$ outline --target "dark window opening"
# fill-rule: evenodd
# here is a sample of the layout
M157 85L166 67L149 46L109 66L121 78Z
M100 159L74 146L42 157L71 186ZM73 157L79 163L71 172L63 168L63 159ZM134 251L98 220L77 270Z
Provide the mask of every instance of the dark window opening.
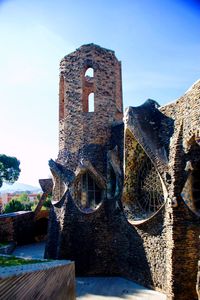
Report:
M84 173L81 178L81 204L82 208L87 209L92 209L96 208L101 201L102 199L102 191L101 189L95 181L89 174L90 173Z
M110 178L111 182L111 196L114 197L115 196L116 188L116 176L114 171L112 167L111 168Z

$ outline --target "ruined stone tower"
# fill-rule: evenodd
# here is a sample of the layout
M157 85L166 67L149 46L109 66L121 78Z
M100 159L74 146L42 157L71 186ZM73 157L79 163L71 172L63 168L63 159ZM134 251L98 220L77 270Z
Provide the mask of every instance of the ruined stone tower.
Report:
M121 64L115 56L114 52L93 44L90 44L82 46L74 52L64 57L61 62L60 67L59 104L59 153L56 162L51 160L49 165L53 176L54 185L53 190L53 200L54 208L51 216L48 243L46 251L46 255L52 257L61 257L65 256L67 249L63 243L66 238L63 228L68 220L68 209L63 207L70 204L77 211L86 214L91 213L109 198L120 192L118 186L121 181L115 179L115 164L113 159L121 161L121 169L117 171L122 175L122 165L123 159L119 160L119 156L123 154L122 146L123 144L123 136L118 137L118 144L120 140L122 145L118 147L114 140L116 128L123 128L123 124L122 120L123 116L121 72ZM66 199L66 193L72 197L71 201ZM110 165L113 160L113 166Z
M107 170L107 152L110 147L111 133L113 124L117 124L122 121L123 115L121 72L121 64L115 56L114 52L92 44L82 46L74 52L64 57L60 64L59 110L59 153L57 162L66 168L76 173L76 180L73 186L72 193L79 208L95 206L101 201L105 193ZM55 173L52 169L55 178L57 178ZM59 195L59 191L55 192Z

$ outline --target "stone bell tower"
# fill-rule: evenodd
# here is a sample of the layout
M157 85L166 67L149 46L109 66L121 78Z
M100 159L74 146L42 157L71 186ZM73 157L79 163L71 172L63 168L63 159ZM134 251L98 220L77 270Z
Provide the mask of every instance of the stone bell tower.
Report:
M108 190L109 175L108 152L114 148L112 144L112 135L113 127L117 126L122 123L123 113L121 71L121 64L116 57L114 51L103 48L94 44L90 44L82 46L74 52L64 57L60 64L59 105L59 153L56 162L51 161L50 166L53 176L54 182L53 197L54 203L58 203L68 188L75 204L83 211L92 210L98 206L107 194Z
M82 241L72 242L70 240L75 238L73 231L77 226L76 220L83 222L88 225L81 226L82 230L88 226L94 227L88 218L95 218L95 213L98 209L102 210L111 197L115 197L121 198L119 194L121 190L118 186L122 183L123 141L123 115L121 69L121 64L117 59L113 51L101 47L94 44L89 44L82 46L74 52L64 57L60 64L59 107L59 153L56 161L51 160L49 164L53 177L53 197L45 256L51 258L63 258L76 259L70 255L76 252L73 247L80 244L84 241L84 246L89 246L85 240L91 239L86 232L81 236ZM84 261L87 254L88 250L84 248L82 257ZM79 235L75 236L79 239Z
M89 44L82 46L74 52L64 57L60 64L59 112L59 149L58 162L68 166L71 169L75 170L78 161L81 155L85 157L93 163L105 176L105 165L103 165L103 156L100 160L100 152L105 154L105 149L108 145L111 134L111 126L114 122L122 120L123 116L122 91L121 74L121 64L115 56L114 51L103 48L94 44Z

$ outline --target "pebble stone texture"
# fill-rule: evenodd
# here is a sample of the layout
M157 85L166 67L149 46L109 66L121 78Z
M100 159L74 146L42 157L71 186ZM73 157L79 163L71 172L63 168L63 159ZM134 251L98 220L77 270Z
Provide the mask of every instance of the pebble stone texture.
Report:
M5 242L9 241L16 242L19 244L21 244L33 242L34 230L34 223L33 221L34 217L34 213L29 211L26 212L24 211L20 212L17 212L5 214L1 214L0 217L0 240L1 242Z
M48 221L49 213L48 211L40 210L41 211L36 210L37 214L31 211L21 211L12 213L2 214L0 216L0 242L12 242L18 245L27 244L35 242L42 240L46 237L47 233Z
M81 47L74 52L64 57L60 64L59 128L59 153L56 162L51 160L49 164L53 175L54 186L53 191L53 205L51 210L45 254L46 258L69 259L75 261L77 275L120 276L133 280L140 284L164 292L168 299L184 300L197 299L196 283L199 252L200 180L200 81L196 82L186 94L174 103L161 107L154 100L148 99L143 105L126 109L123 123L122 114L121 65L116 58L114 52L89 43ZM103 191L103 196L99 205L92 209L83 209L78 203L77 195L80 195L81 177L87 172ZM94 112L88 112L88 94L94 92ZM87 78L84 74L88 68L93 68L95 76Z
M198 263L198 268L197 279L196 290L198 295L198 299L200 299L200 260Z

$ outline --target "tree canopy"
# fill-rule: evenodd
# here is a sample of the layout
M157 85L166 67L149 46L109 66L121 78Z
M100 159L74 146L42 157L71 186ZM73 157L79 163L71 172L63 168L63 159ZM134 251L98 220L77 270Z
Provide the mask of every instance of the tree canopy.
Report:
M27 194L26 193L22 193L20 196L12 198L5 206L3 214L4 213L8 213L20 211L30 211L34 203L30 201L30 200Z
M21 202L16 199L12 199L9 203L7 203L4 209L4 213L8 213L20 211L24 211L25 210L24 206Z
M41 196L39 193L37 196L37 200L32 201L26 192L25 192L20 195L13 195L13 198L6 204L4 208L3 213L8 213L20 211L34 211L36 208L40 200ZM42 209L47 210L51 207L51 203L52 197L53 196L49 195L43 204Z
M6 156L5 154L0 154L0 187L2 186L3 182L14 183L18 178L20 174L20 170L21 171L19 167L20 163L20 161L15 157Z

